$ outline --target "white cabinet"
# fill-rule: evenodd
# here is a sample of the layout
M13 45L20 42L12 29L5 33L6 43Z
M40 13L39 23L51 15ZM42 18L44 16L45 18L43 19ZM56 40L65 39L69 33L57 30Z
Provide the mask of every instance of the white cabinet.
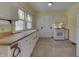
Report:
M4 2L2 3L0 3L0 18L5 19L7 19L12 20L12 19L16 20L17 19L17 15L18 11L17 13L17 7L16 3L10 2L11 3L7 2L8 3Z
M27 37L24 37L20 40L19 40L14 43L10 45L7 45L5 46L6 45L2 46L0 44L0 58L1 56L4 57L2 56L7 57L14 57L12 56L17 57L30 57L35 46L38 39L37 31L34 32L27 35L25 36Z
M37 33L38 32L35 32L27 36L22 39L14 44L12 44L15 45L17 43L18 43L18 47L20 48L21 52L17 57L30 57L35 46L38 39L37 36L38 38ZM13 51L11 50L12 55L13 53ZM12 46L12 45L11 45L11 46Z
M10 7L8 3L0 3L0 18L10 19Z
M30 57L34 47L35 47L37 40L37 33L35 32L30 35L26 37L20 41L21 47L21 57Z
M10 56L13 57L20 57L21 55L21 42L19 41L17 42L16 42L10 46L9 45L10 50L7 50L12 53L10 54L8 53L10 58Z
M30 49L29 40L26 39L28 38L25 38L19 42L21 42L21 57L27 57L28 56L29 57L30 56L29 51L30 50L29 47Z
M6 57L11 56L11 54L10 47L8 46L0 46L0 57Z
M18 20L18 7L16 3L11 3L10 10L10 18L13 20Z

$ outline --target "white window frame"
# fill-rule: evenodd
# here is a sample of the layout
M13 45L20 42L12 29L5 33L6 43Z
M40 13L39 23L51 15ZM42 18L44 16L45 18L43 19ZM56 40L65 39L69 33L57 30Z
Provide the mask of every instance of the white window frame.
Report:
M32 16L28 13L26 21L27 22L26 25L27 30L28 29L32 29ZM29 26L30 26L30 27L29 28Z
M25 30L25 11L22 9L18 8L18 19L19 20L15 21L15 32L20 32ZM16 29L16 22L18 22L19 21L23 21L24 25L23 24L23 29L17 30ZM24 12L24 17L23 14L21 18L23 17L23 19L21 19L19 17L19 10L23 12Z

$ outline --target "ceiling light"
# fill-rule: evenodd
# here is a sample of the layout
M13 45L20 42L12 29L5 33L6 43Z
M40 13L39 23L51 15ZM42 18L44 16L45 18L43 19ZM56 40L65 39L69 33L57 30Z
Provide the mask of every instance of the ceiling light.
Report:
M52 6L53 4L54 3L50 2L49 1L48 6Z

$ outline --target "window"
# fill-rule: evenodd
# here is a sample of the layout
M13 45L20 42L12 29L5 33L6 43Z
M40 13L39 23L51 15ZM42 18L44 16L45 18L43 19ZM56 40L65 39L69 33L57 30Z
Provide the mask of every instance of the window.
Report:
M30 15L27 15L27 20L26 18L27 25L27 29L32 29L32 19Z
M32 18L29 13L28 15L28 12L26 13L27 12L21 9L18 9L18 21L15 21L15 32L17 32L27 29L32 29ZM25 16L26 16L26 17L25 18Z
M25 21L19 20L15 22L15 30L18 31L24 30L25 23L23 22Z
M24 11L20 9L18 9L18 21L15 21L15 31L18 31L25 30L25 26L24 15Z
M24 11L20 9L18 9L18 19L20 20L24 20Z
M31 29L32 27L32 23L31 22L27 22L27 29Z

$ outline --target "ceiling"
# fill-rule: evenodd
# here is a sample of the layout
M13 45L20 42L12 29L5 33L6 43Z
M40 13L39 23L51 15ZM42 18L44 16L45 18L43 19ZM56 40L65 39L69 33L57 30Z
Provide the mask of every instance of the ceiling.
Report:
M53 2L53 5L51 6L46 5L49 3L45 2L28 2L35 11L40 12L45 12L58 11L65 11L70 7L76 3L77 2Z

